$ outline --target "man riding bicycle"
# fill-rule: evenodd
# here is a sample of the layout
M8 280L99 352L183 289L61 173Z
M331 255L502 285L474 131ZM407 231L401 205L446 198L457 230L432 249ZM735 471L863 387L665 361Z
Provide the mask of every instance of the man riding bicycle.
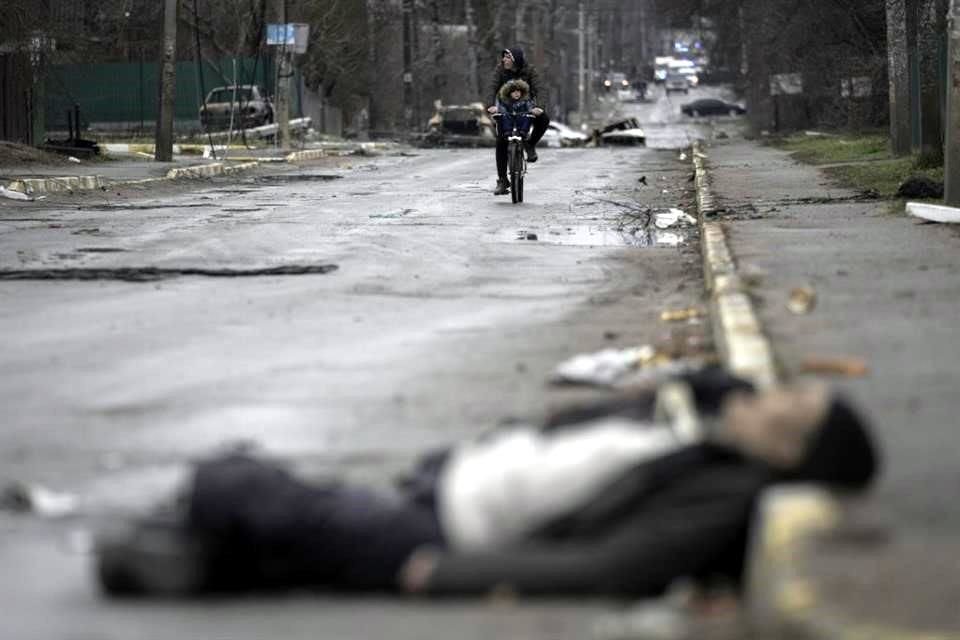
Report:
M488 108L489 113L494 114L498 112L497 100L502 87L512 80L522 80L527 84L528 99L533 105L529 112L534 116L532 130L526 144L527 162L536 162L538 158L536 146L549 125L549 118L543 108L537 106L539 85L537 71L533 66L526 63L523 50L518 47L503 49L501 59L495 70L491 87L491 93L494 99L493 105ZM498 136L496 147L496 159L498 180L494 195L503 195L509 193L509 181L507 177L507 142L504 137Z

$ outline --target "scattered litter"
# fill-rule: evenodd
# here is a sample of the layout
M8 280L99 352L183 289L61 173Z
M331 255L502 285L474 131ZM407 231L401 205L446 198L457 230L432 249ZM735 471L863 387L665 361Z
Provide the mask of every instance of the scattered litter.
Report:
M676 359L650 345L643 345L639 347L622 349L605 349L594 353L577 355L559 364L551 374L550 382L554 384L581 384L605 387L622 387L642 385L657 384L680 374L702 368L706 362L694 358Z
M661 321L668 322L679 322L699 318L704 315L704 310L697 307L692 307L683 309L666 310L661 313Z
M686 161L688 157L686 153L685 152L681 152L679 156L679 160L682 161Z
M672 208L668 211L655 214L654 224L659 229L666 229L681 223L692 225L696 225L696 219L677 208Z
M816 305L816 292L812 287L805 285L793 289L790 294L787 304L788 310L797 315L804 315L810 313Z
M841 356L837 357L806 357L801 364L801 372L808 373L835 375L849 377L865 377L869 372L869 368L865 360L855 357Z
M960 223L960 208L939 205L911 202L906 204L906 210L909 215L925 220L944 223Z
M13 200L28 201L32 201L45 198L45 196L35 197L19 191L8 189L0 185L0 196Z
M14 483L4 489L0 494L0 509L21 513L30 513L49 518L60 518L76 514L80 503L75 495L53 491L42 486L19 483Z
M79 164L81 163L81 160L73 156L68 156L67 159L69 162Z
M602 386L610 386L627 373L653 360L658 353L650 344L634 348L620 349L605 349L594 353L577 355L559 364L552 373L551 382L557 384L592 384Z
M645 175L639 178L638 181L639 182L645 186L647 186L647 180Z

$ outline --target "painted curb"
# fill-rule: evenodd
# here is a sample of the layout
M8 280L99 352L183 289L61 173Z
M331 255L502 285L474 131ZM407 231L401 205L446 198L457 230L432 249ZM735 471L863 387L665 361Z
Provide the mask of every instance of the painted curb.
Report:
M308 150L289 153L284 159L288 163L296 163L311 160L321 159L328 155L326 151L322 149L316 149L312 150Z
M703 249L704 275L713 319L714 337L722 358L732 373L749 379L760 388L768 388L776 385L778 377L771 348L763 332L748 295L736 270L736 266L726 240L726 234L721 224L707 220L715 211L715 202L710 185L710 180L704 160L708 157L701 150L699 143L694 143L693 155L699 224Z
M102 176L67 176L65 177L37 178L28 178L11 180L6 186L7 189L31 195L66 192L78 190L87 190L104 188L107 182Z
M960 640L960 635L952 633L920 632L848 620L820 599L815 578L806 571L807 561L817 537L836 528L843 521L845 510L840 500L828 491L814 485L784 485L767 489L760 498L747 553L745 611L747 624L756 637L813 640ZM761 388L775 386L779 380L771 346L763 332L749 296L739 276L721 224L706 219L717 211L705 155L698 140L692 149L706 288L709 294L712 324L719 351L730 370L751 380Z
M180 168L171 169L166 176L169 179L191 178L191 179L208 177L231 174L258 167L259 162L246 162L235 165L228 165L224 163L213 163Z
M172 169L164 176L129 180L112 180L99 175L89 176L76 176L14 179L5 185L6 189L23 193L33 196L44 194L100 189L126 185L149 184L166 180L203 178L219 175L227 175L257 168L260 163L255 161L232 165L223 163L215 163Z

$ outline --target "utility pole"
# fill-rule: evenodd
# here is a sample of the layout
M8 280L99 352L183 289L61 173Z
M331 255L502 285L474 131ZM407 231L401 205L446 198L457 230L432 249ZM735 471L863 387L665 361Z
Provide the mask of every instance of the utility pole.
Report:
M165 0L164 15L163 48L161 62L161 73L159 91L159 105L155 139L155 161L162 162L172 162L173 127L175 104L176 66L176 45L177 11L180 0Z
M578 8L578 113L581 124L586 121L585 116L586 110L585 97L586 80L585 69L586 69L584 57L585 57L585 13L583 0L580 0Z
M407 131L411 131L413 127L413 88L412 59L412 0L402 0L403 40L403 92L404 126Z
M593 92L595 76L597 47L596 44L596 15L591 11L587 18L587 40L586 44L587 54L587 74L586 91L587 113L588 119L592 120L593 112L593 105L595 97Z
M890 139L891 153L895 156L903 156L911 153L911 124L907 25L906 0L886 0L888 69L889 85L889 101Z
M948 45L947 86L947 118L945 136L945 204L954 207L960 207L960 0L951 0L947 23Z
M279 46L277 62L277 77L275 115L275 119L278 126L277 137L277 144L282 149L288 149L290 145L289 118L289 105L290 79L292 75L292 67L290 63L291 49L287 41L287 23L286 0L274 0L274 11L277 23L281 25L283 43Z

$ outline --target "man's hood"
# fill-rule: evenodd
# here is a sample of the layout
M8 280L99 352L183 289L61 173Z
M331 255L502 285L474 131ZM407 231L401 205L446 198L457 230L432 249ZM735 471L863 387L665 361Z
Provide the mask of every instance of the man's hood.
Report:
M504 50L505 52L509 52L512 56L514 60L514 67L517 71L522 70L525 66L525 57L523 49L519 47L512 47Z

